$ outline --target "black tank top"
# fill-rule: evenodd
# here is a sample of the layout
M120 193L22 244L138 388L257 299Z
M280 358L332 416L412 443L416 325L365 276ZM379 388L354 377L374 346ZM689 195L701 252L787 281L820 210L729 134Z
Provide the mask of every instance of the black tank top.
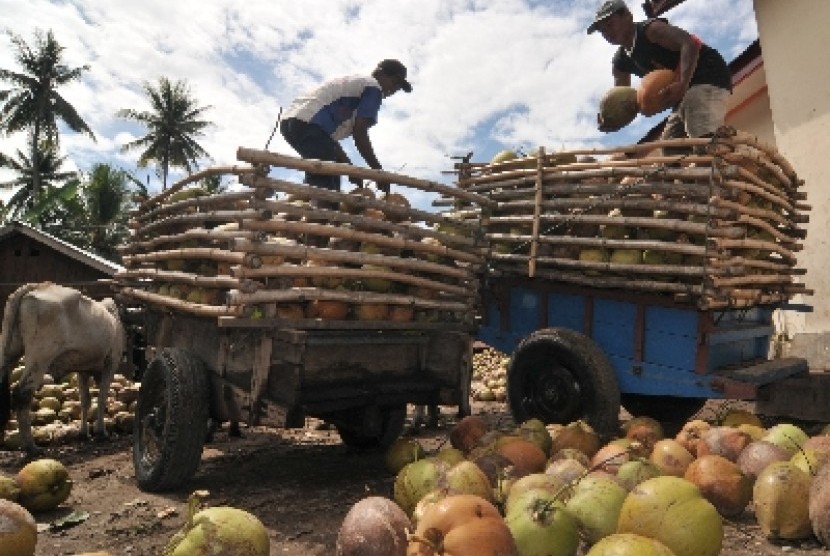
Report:
M657 19L651 19L646 21L636 23L635 40L634 47L630 54L622 47L618 49L612 61L613 66L616 70L642 77L647 73L656 69L668 69L675 70L679 64L680 52L667 49L647 39L645 31L646 27ZM689 85L709 84L731 91L731 73L726 62L718 51L705 44L701 44L698 62ZM662 17L660 21L667 22Z

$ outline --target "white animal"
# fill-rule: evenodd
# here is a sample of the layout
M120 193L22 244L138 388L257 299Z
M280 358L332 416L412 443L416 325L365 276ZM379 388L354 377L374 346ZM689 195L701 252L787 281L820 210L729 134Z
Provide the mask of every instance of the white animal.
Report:
M111 382L125 350L125 334L115 302L108 298L100 302L87 297L77 290L48 282L27 284L14 291L7 300L0 337L0 440L12 409L16 409L22 448L30 453L38 452L31 433L30 406L34 391L41 386L44 374L48 373L58 380L68 373L77 371L82 409L81 424L82 437L88 436L89 376L94 376L99 386L98 411L95 427L96 438L106 438L104 419L106 403ZM10 370L19 362L24 357L25 368L16 386L9 397Z

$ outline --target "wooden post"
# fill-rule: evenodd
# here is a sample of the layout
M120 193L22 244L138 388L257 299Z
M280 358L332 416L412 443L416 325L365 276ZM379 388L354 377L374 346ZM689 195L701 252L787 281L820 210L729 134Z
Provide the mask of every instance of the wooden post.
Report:
M544 172L545 150L543 146L540 146L537 157L537 173L535 185L535 192L534 211L532 229L530 253L530 257L528 265L528 273L531 278L535 276L536 270L536 260L538 249L541 208L543 197L543 182Z
M270 370L272 347L273 339L267 334L263 334L260 339L259 343L255 349L251 389L251 407L249 417L249 425L256 425L259 423L260 409L267 384Z

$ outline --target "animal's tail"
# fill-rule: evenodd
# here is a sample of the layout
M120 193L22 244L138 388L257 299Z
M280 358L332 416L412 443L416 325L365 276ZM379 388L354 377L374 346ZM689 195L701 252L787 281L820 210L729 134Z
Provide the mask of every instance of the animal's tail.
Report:
M22 299L27 293L45 286L50 283L27 283L15 290L7 299L3 317L2 330L0 330L0 434L1 436L9 419L11 410L10 387L10 375L11 367L16 361L6 360L9 355L9 349L14 338L19 308Z

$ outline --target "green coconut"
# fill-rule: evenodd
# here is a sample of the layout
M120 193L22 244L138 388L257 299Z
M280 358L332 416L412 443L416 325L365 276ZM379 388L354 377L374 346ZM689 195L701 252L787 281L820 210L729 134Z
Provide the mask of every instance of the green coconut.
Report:
M608 90L605 95L601 98L599 108L599 120L602 130L615 131L624 127L633 121L639 112L637 101L637 90L629 86L616 86Z
M251 513L240 509L226 506L210 507L197 512L200 498L208 494L204 491L197 491L188 499L188 513L186 525L171 538L163 554L173 556L187 556L199 554L232 554L240 556L268 556L270 543L267 531L261 521Z

